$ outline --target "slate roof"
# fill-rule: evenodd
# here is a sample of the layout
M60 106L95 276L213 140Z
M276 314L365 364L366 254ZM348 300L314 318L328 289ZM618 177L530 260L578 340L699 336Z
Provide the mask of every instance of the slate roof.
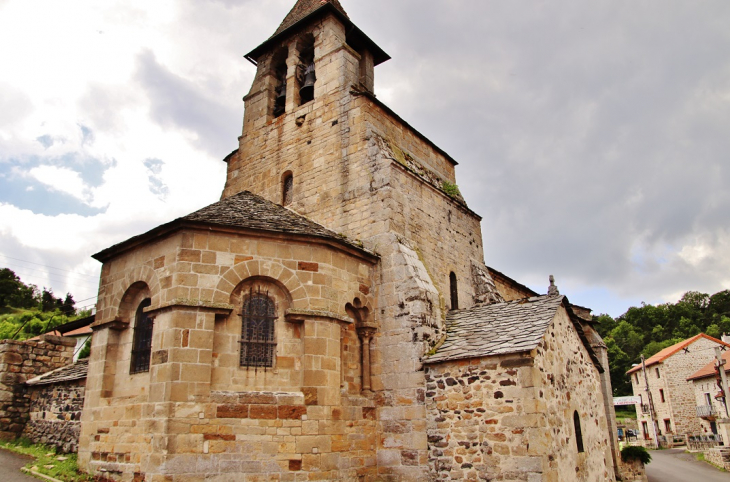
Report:
M335 7L340 12L347 17L347 14L338 0L298 0L295 5L275 32L273 36L275 36L287 29L293 26L313 13L320 8L324 7L328 3Z
M671 346L660 351L645 361L645 365L648 367L655 364L662 362L671 356L702 338L715 342L720 345L730 347L730 345L722 341L702 333ZM627 371L627 374L631 374L642 369L640 364Z
M26 381L25 384L31 386L39 386L72 381L83 379L87 377L89 359L85 358L76 362L76 363L51 371Z
M370 51L373 55L374 65L378 65L390 59L390 56L386 53L356 26L354 25L338 0L298 0L295 5L273 35L262 44L244 56L253 63L257 64L257 59L272 47L277 45L278 41L296 30L300 24L306 21L312 21L331 12L342 21L347 31L347 43L356 50L365 49Z
M186 226L217 226L255 230L279 233L302 235L332 240L355 249L370 256L375 256L356 243L280 205L267 200L248 191L243 191L162 226L101 251L92 257L103 262L121 250L134 246L152 237Z
M554 317L559 306L563 304L564 296L539 296L509 302L486 305L478 305L470 309L450 311L447 315L447 339L434 355L424 359L425 364L462 359L523 352L529 351L537 347Z

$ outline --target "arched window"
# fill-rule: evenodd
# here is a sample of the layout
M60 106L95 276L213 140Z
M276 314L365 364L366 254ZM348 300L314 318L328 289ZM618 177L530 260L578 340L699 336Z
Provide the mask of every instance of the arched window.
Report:
M148 372L150 367L150 358L152 341L153 321L143 310L151 305L151 299L146 299L141 302L136 311L133 341L131 355L130 374Z
M584 448L582 434L580 419L579 414L575 410L573 420L574 418L574 424L576 437L577 449L579 453L584 453Z
M459 309L458 298L458 290L457 279L455 273L451 271L450 276L450 287L451 309L454 310Z
M267 294L260 291L256 292L252 289L243 304L242 317L242 329L240 363L241 367L273 367L276 345L275 336L275 325L276 317L274 301L269 298Z
M292 203L293 195L293 176L291 172L288 172L284 174L282 181L282 205L286 206Z

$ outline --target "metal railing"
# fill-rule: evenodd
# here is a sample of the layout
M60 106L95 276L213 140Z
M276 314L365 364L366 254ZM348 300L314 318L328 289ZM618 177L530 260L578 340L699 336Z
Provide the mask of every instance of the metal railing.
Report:
M709 405L706 405L702 406L697 406L696 409L697 416L702 418L715 416L717 415L717 411L714 406Z
M700 451L701 450L707 450L718 446L723 443L722 438L719 434L712 434L708 435L689 435L687 439L687 448L690 450Z

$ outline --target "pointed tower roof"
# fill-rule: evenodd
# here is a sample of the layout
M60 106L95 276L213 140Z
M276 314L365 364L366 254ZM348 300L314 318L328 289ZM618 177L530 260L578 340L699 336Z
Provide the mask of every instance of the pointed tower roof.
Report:
M331 4L334 8L347 17L347 14L338 0L298 0L295 5L286 17L274 34L275 36L298 23L299 22L327 4Z
M338 0L298 0L295 5L278 28L272 37L267 40L252 51L245 55L246 59L256 64L258 58L285 36L293 32L303 24L308 23L328 13L333 13L345 26L347 30L347 44L356 49L366 49L372 53L375 66L390 59L390 56L386 53L356 26L352 22Z

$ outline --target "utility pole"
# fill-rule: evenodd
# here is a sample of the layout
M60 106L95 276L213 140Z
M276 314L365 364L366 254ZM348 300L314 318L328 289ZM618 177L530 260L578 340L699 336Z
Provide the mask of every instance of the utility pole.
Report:
M723 398L724 408L725 406L726 417L730 418L730 414L728 412L728 406L727 402L728 390L727 376L726 375L724 366L726 362L722 357L722 352L720 347L715 347L715 353L717 361L718 369L721 379Z
M657 449L659 448L659 444L657 432L657 427L654 412L652 396L649 387L648 381L648 377L646 371L646 367L644 355L641 355L642 369L645 380L645 390L647 394L647 398L652 426L654 436L655 448Z

